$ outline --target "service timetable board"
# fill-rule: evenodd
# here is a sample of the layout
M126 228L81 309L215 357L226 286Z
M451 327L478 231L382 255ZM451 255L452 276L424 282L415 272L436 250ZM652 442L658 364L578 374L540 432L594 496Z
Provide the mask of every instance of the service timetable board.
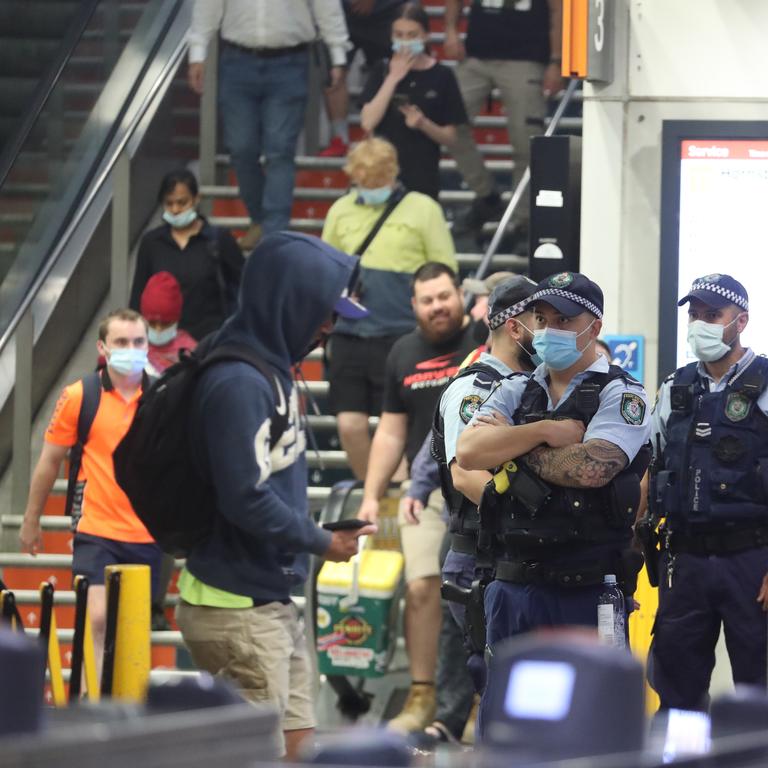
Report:
M680 297L686 294L694 278L726 272L742 283L748 291L750 302L749 324L742 337L742 343L753 348L758 353L768 353L768 140L714 140L698 139L681 141L678 284ZM694 360L687 343L687 304L678 314L677 343L677 365L683 365Z

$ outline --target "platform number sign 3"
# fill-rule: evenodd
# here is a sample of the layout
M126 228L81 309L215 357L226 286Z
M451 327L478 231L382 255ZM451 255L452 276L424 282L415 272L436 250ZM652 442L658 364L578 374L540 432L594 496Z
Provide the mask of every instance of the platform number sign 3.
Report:
M597 52L602 52L605 41L605 0L594 0L596 17L595 20L596 30L593 37L594 47Z

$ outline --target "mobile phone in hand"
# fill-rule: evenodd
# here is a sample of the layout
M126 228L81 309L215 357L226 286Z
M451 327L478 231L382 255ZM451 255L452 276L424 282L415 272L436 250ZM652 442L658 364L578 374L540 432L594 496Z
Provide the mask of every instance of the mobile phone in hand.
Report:
M357 530L369 524L368 521L355 518L350 518L332 522L323 523L323 528L332 532L337 531Z
M411 102L406 94L396 93L392 96L391 102L394 108L398 109L405 106L409 106Z

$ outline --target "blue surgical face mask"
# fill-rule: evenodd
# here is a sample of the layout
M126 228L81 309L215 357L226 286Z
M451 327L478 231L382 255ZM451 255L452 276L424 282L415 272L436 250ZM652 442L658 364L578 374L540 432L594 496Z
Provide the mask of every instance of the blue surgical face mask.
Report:
M147 364L148 354L146 349L126 348L117 348L119 349L108 350L108 366L116 372L120 374L129 376L138 374L142 372Z
M392 186L384 186L386 187L370 188L358 187L359 200L364 204L369 205L380 205L386 203L392 194Z
M196 220L198 214L195 208L190 208L175 214L173 214L166 210L163 213L163 218L172 228L181 229L188 227Z
M393 52L405 51L415 56L419 55L425 51L425 42L421 39L406 40L392 39L392 48Z
M688 328L687 339L692 352L696 358L703 362L713 362L721 359L731 351L733 345L738 337L729 345L723 341L724 331L739 319L740 315L725 326L700 320L690 322Z
M171 342L176 337L178 330L178 324L173 324L162 330L157 330L151 327L148 330L148 339L149 343L155 346L163 346Z
M577 346L577 338L589 330L595 321L593 320L588 327L580 333L550 328L541 329L534 332L533 346L543 363L552 370L564 370L577 363L592 341L581 351Z

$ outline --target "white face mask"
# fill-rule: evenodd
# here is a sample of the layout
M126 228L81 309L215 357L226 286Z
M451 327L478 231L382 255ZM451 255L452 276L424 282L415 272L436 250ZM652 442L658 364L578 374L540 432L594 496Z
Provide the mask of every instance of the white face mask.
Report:
M721 359L731 351L733 345L738 337L729 345L723 342L724 331L739 319L740 315L726 325L722 325L698 320L690 322L688 326L687 340L694 356L702 362L713 362Z
M151 327L148 330L148 340L151 345L156 346L163 346L171 342L176 337L178 329L178 324L173 324L162 330L158 330Z

